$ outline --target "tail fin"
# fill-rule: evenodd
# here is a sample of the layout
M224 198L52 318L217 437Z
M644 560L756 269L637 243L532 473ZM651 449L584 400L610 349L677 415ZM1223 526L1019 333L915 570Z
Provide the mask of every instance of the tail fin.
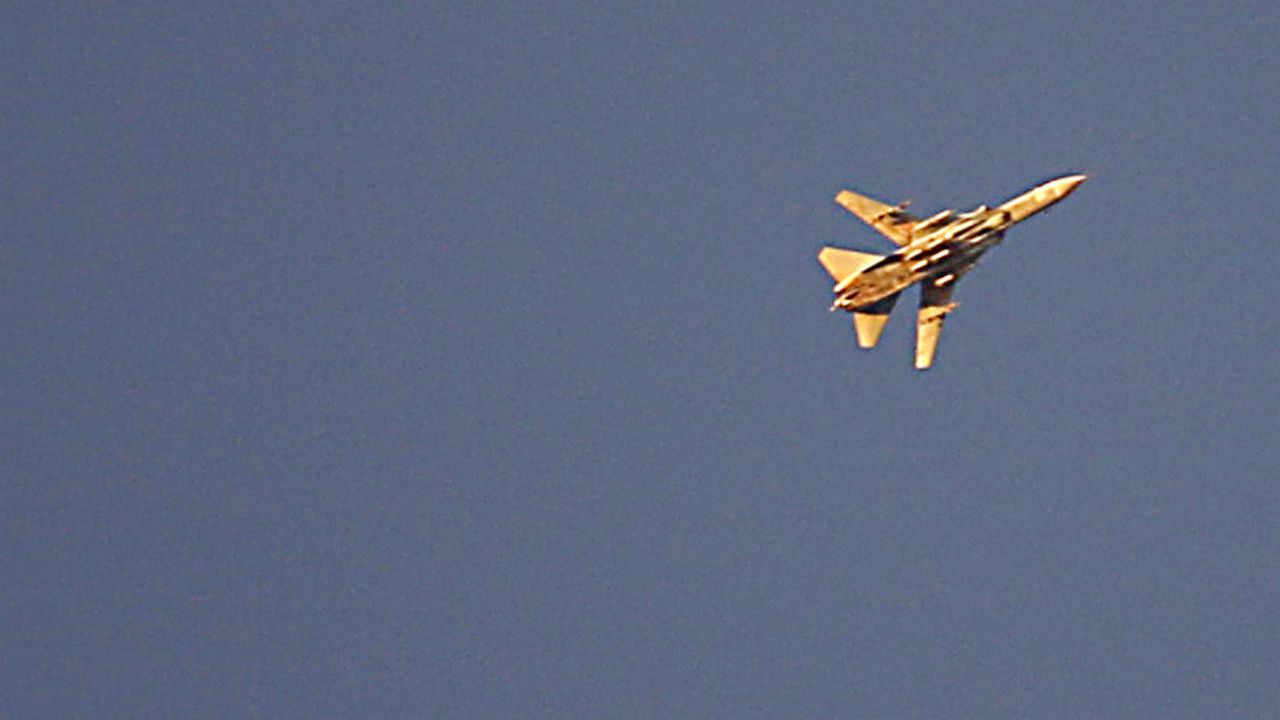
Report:
M818 260L835 281L838 282L871 266L884 259L884 256L832 247L824 247L818 255Z

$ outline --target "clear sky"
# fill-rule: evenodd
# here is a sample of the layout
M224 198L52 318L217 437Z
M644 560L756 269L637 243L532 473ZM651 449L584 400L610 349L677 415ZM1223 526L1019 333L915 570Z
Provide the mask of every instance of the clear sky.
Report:
M0 715L19 718L1263 717L1280 705L1280 375L1278 368L1280 9L1274 2L685 4L473 3L146 2L15 6L3 11L0 224ZM875 352L858 351L847 315L828 313L830 282L813 258L824 243L881 252L888 244L831 202L843 186L931 213L1001 201L1039 181L1075 171L1091 177L1069 200L1020 226L961 283L933 371L912 370L912 303L904 302Z

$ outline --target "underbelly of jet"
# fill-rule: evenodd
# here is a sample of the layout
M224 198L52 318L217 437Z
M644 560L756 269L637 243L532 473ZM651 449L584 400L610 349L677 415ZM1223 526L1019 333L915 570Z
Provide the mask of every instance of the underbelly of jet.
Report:
M861 309L900 292L918 282L940 278L971 265L986 248L982 247L974 252L953 252L934 261L910 262L903 260L867 271L855 281L842 296L840 305L849 310Z
M871 270L858 277L848 289L841 296L841 304L847 309L855 309L865 307L900 291L914 282L910 268L902 263L898 262Z

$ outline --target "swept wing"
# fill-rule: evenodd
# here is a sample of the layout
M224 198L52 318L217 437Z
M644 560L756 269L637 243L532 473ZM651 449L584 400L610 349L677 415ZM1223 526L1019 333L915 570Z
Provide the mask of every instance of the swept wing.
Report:
M932 365L945 318L957 306L951 300L955 285L956 277L952 277L948 282L940 287L932 279L921 283L920 305L917 316L917 335L915 365L917 369L927 369Z
M904 211L906 203L895 206L864 196L849 190L844 190L837 194L835 201L847 210L881 233L898 246L904 246L910 243L912 238L912 229L919 219Z

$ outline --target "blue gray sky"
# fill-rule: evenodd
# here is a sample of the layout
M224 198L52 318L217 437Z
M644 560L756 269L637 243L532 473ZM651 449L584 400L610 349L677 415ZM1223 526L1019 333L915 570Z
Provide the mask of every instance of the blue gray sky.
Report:
M0 281L0 634L2 715L17 717L469 718L814 717L959 718L1260 717L1280 706L1280 379L1277 368L1280 11L1274 3L951 3L604 6L585 4L151 3L14 7L4 11ZM856 349L847 316L827 314L830 283L813 258L824 243L880 252L888 245L831 202L843 186L931 212L998 201L1068 171L1091 177L1068 201L1018 227L960 286L933 371L913 371L910 305L871 353Z

